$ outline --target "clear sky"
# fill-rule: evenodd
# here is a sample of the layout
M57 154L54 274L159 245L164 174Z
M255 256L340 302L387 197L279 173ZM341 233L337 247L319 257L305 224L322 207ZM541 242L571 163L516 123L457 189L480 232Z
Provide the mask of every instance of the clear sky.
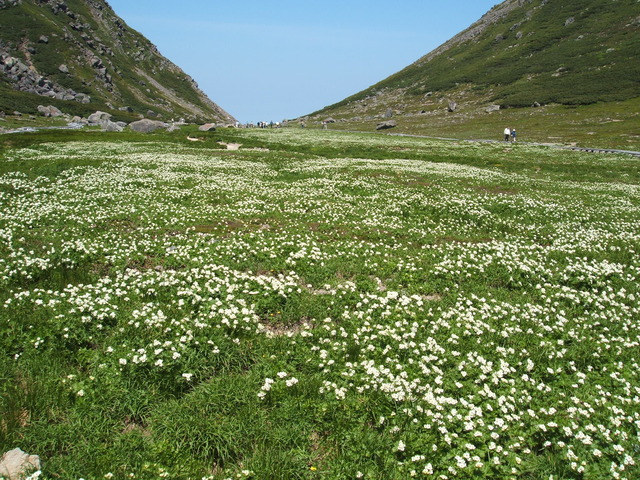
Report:
M412 63L469 26L500 1L496 0L252 0L107 0L117 15L156 45L161 53L193 77L209 98L242 122L273 121L296 118L337 102L382 80Z

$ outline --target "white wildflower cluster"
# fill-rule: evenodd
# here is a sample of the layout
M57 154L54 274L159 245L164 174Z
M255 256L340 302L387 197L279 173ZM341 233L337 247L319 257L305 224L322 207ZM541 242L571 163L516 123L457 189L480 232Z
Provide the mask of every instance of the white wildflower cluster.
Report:
M637 478L640 419L640 290L640 189L637 185L542 178L459 164L401 158L444 149L461 156L489 154L499 146L471 146L408 138L385 139L325 132L333 145L393 149L400 158L381 160L277 156L268 152L239 152L223 157L204 150L176 147L169 155L163 145L75 144L47 145L11 152L5 161L103 158L98 166L72 168L51 179L12 172L0 176L0 287L6 290L0 314L6 353L17 362L51 352L68 355L83 365L79 377L64 379L78 402L92 402L103 383L92 378L112 376L173 385L177 391L195 388L229 364L250 365L259 345L276 345L279 351L264 356L255 393L265 407L313 388L318 402L339 413L362 414L362 423L385 439L389 457L406 478L518 478L549 455L572 470L576 478ZM246 131L248 137L293 148L319 140L316 132ZM575 156L584 164L620 160ZM544 150L523 146L523 154L545 156Z

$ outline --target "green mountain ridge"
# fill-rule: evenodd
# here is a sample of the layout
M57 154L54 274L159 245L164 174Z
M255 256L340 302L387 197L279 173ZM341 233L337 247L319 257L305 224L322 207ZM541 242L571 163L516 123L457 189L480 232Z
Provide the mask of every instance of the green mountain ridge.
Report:
M313 120L333 116L341 123L360 124L391 116L414 132L429 132L433 125L451 124L453 118L462 123L474 122L499 106L501 110L546 105L583 106L607 103L613 111L635 109L640 92L640 2L635 0L508 0L495 6L469 28L399 72L356 94L312 114ZM409 118L422 115L420 120Z
M0 0L0 111L10 114L17 110L23 113L36 113L38 105L52 105L69 114L84 116L97 110L109 111L124 120L148 116L157 116L164 119L183 118L192 121L210 121L229 123L236 120L208 98L199 88L195 81L177 66L163 56L152 43L117 16L105 0Z

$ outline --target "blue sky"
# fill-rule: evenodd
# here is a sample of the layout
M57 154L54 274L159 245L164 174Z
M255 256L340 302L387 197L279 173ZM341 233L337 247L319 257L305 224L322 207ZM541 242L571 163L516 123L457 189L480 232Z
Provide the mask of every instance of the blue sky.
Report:
M276 121L300 116L337 102L378 82L412 63L476 21L499 0L398 0L394 1L368 0L237 0L231 1L209 0L107 0L118 15L157 46L160 52L192 76L209 97L241 122Z

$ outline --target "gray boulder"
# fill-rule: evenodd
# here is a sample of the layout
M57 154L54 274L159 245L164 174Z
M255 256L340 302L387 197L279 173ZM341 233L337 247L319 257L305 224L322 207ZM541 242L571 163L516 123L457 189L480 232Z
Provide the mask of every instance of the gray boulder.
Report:
M336 123L336 120L330 117L326 119L325 118L324 123L331 124Z
M453 101L449 101L448 104L448 111L451 112L455 112L457 108L457 103Z
M91 102L91 96L83 93L79 93L75 95L75 100L81 102L79 103L87 104Z
M397 126L397 122L394 120L387 120L389 121L382 122L377 124L376 129L377 130L383 130L393 128Z
M40 457L36 455L30 455L17 448L12 450L5 453L0 460L0 478L4 478L8 480L19 480L25 477L31 472L36 471L41 469Z
M102 123L102 130L108 132L119 132L123 131L123 127L117 123L110 121L112 120L107 120Z
M491 105L485 108L485 110L486 113L491 113L497 111L499 111L501 107L499 106L501 105Z
M391 118L393 115L393 110L391 108L387 109L387 110L383 116L383 118Z
M37 108L38 112L42 115L46 117L55 117L62 116L62 113L57 107L53 106L45 106L39 105Z
M66 64L61 64L58 68L59 71L66 74L69 73L69 70Z
M156 130L161 128L165 128L168 126L166 123L159 121L147 119L142 119L140 120L129 124L129 128L134 131L140 133L150 133Z
M102 125L104 122L109 121L112 116L111 114L105 112L99 111L94 112L96 113L91 114L88 118L89 125Z
M207 123L205 124L200 126L198 129L200 131L206 132L207 131L215 131L216 129L216 125L213 123Z

